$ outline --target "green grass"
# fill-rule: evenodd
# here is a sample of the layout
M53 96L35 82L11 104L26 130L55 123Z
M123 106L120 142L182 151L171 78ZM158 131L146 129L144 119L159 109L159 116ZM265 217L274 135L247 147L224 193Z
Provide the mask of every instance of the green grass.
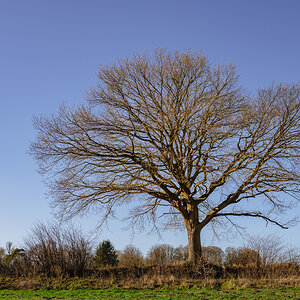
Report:
M21 290L17 291L9 290L0 290L0 299L80 299L139 299L139 300L152 298L153 299L300 299L300 290L295 288L262 289L243 289L229 290L202 289L193 287L195 288L178 289L167 289L163 288L155 289L105 289L93 290L89 289L69 290L50 290L46 291L40 290Z

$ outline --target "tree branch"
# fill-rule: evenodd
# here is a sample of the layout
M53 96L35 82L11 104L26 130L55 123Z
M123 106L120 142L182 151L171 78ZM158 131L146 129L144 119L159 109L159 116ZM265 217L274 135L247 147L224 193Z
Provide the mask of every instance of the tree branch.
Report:
M261 218L265 220L267 224L269 222L275 224L283 229L287 229L289 228L272 219L263 215L259 212L248 212L246 213L219 213L214 216L217 217L222 217L235 216L239 216L254 217Z

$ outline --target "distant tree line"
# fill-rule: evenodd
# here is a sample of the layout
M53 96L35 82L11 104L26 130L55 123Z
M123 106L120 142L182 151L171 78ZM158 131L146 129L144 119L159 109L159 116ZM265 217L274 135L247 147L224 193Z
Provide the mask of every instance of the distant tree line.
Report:
M76 228L63 229L54 225L47 226L42 223L34 227L30 236L25 241L23 248L15 248L9 241L5 249L0 247L0 276L29 276L43 274L50 277L69 276L76 276L81 277L95 274L99 269L116 267L123 268L144 268L152 266L170 266L187 264L188 258L188 246L175 247L165 244L156 245L152 246L145 257L139 249L132 245L127 245L123 251L117 251L109 240L102 241L95 248L93 241ZM203 247L203 259L202 264L208 264L224 268L254 267L257 269L264 266L271 266L277 264L291 264L300 267L300 249L285 247L278 238L271 236L261 237L257 236L249 239L244 247L237 248L229 247L224 252L221 248L214 246Z

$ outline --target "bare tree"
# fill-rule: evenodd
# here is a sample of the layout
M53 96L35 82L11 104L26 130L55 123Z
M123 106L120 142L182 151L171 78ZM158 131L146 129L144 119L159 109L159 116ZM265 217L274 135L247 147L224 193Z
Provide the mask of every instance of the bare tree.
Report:
M160 265L168 263L174 262L176 258L176 254L178 255L180 250L175 251L175 248L170 245L166 244L159 244L161 245L156 245L151 247L147 254L146 260L149 265L154 264L158 264Z
M296 84L283 84L259 90L256 97L250 96L241 88L233 65L211 67L204 56L197 53L171 53L158 49L151 58L145 55L122 60L115 65L101 67L98 74L99 84L90 91L87 104L76 108L61 107L58 116L35 118L34 124L38 132L37 140L32 143L30 152L39 163L41 172L47 174L54 200L54 204L61 216L70 217L98 206L104 221L113 213L115 207L134 199L134 203L139 203L131 213L133 225L146 217L149 221L164 220L167 228L184 224L188 234L189 260L194 263L201 255L200 233L205 226L216 221L232 222L238 216L259 218L286 229L282 211L291 206L299 191L299 104L300 86Z
M125 249L120 253L119 260L119 265L123 267L134 267L132 266L140 267L144 266L144 259L141 251L137 248L132 245L129 245L125 247Z
M253 250L257 252L259 256L260 263L264 265L270 265L284 260L284 246L281 240L277 237L272 235L262 236L257 235L255 236L251 236L249 239L248 243L246 244L246 248Z
M207 247L202 247L202 252L204 260L210 263L220 266L222 265L224 256L224 253L221 248L214 246L205 246Z
M288 246L287 246L283 255L282 258L283 261L291 264L300 265L300 249L296 247Z

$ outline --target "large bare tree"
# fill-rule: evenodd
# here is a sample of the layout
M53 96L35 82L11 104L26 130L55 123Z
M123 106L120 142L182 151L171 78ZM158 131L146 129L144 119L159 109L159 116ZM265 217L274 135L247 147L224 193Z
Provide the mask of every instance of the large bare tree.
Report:
M201 255L200 232L207 224L217 221L233 222L239 216L259 218L285 228L282 212L299 196L299 110L300 88L299 84L282 84L259 90L256 96L249 95L240 87L234 65L212 67L205 57L197 53L156 50L152 57L144 55L122 60L114 65L101 67L98 74L99 84L88 93L88 103L75 109L63 106L57 116L36 118L34 122L38 135L30 150L49 182L55 204L61 216L70 217L94 207L98 207L104 221L113 213L115 207L132 201L136 205L130 214L134 224L140 217L147 216L154 222L157 217L170 226L177 224L179 216L187 230L189 246L189 260L194 263Z

